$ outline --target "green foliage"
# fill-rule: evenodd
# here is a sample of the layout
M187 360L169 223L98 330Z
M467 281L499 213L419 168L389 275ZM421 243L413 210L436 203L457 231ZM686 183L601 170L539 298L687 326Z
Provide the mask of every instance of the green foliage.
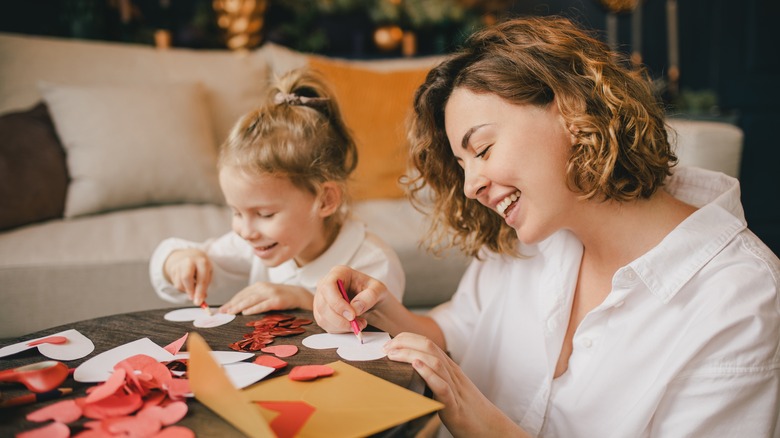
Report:
M370 32L363 36L366 41L371 41L370 31L382 25L393 24L433 39L436 52L441 52L459 43L469 34L481 25L479 11L467 9L456 0L402 0L398 1L382 0L286 0L273 5L286 11L284 22L266 24L275 28L273 34L281 38L285 44L302 51L325 53L332 48L329 33L322 25L329 20L334 21L341 17L350 17L354 20L364 22L355 22L355 28L362 26Z

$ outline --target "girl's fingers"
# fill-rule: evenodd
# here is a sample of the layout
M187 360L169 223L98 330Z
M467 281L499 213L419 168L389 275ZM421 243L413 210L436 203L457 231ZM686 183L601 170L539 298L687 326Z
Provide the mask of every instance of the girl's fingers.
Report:
M199 305L204 302L207 295L207 290L211 280L211 276L212 272L210 262L205 258L196 258L194 265L195 272L192 278L194 284L193 287L193 300L195 305Z

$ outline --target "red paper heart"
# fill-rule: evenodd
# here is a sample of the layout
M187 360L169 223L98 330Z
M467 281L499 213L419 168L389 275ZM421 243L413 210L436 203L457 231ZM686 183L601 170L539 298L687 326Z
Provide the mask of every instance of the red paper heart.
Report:
M298 351L298 347L294 345L276 345L274 346L269 346L261 349L262 352L274 354L278 357L289 357L295 355Z
M188 410L187 404L185 402L177 401L169 404L164 407L156 406L145 408L138 412L137 417L147 417L152 418L160 422L164 426L168 426L176 423L182 419L187 414Z
M110 377L102 384L95 387L86 398L85 403L93 403L106 398L116 393L118 389L119 389L125 385L126 372L125 369L119 368L114 370Z
M70 436L70 430L67 425L60 422L54 422L45 426L20 433L15 436L18 438L66 438Z
M194 438L195 436L194 432L186 427L180 426L171 426L162 430L152 438Z
M143 401L140 395L136 393L125 394L120 391L115 394L110 396L95 403L85 403L83 406L83 415L92 419L102 419L119 416L128 415L136 411L143 405Z
M109 418L102 420L102 429L112 434L121 436L140 437L147 437L152 436L161 430L162 425L158 419L154 418L141 417L137 415L135 416L128 416Z
M300 381L306 381L313 380L319 377L326 377L331 375L335 372L331 367L324 365L305 365L294 367L288 375L291 380Z
M82 415L82 408L77 404L76 400L71 399L69 400L64 400L44 407L28 414L26 417L27 421L42 422L52 420L63 423L69 423L78 420Z
M261 355L256 358L253 363L273 368L277 370L286 367L288 363L276 357L269 355Z

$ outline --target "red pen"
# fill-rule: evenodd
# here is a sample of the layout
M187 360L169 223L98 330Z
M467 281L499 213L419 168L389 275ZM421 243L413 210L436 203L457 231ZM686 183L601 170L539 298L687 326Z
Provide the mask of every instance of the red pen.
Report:
M356 320L357 319L353 319L350 323L353 331L359 340L361 344L363 344L363 340L361 332ZM340 279L337 280L337 285L341 294L345 301L350 302L350 301L344 287L343 281Z
M208 316L212 316L210 309L208 305L205 301L205 300L201 302L200 307L206 312Z

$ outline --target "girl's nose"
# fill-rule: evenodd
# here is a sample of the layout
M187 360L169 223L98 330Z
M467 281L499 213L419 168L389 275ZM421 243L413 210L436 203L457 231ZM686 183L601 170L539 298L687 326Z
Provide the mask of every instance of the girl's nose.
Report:
M247 218L241 220L238 227L239 229L237 230L240 237L241 237L245 240L251 240L255 239L259 237L259 233L256 228L252 226L251 221Z

